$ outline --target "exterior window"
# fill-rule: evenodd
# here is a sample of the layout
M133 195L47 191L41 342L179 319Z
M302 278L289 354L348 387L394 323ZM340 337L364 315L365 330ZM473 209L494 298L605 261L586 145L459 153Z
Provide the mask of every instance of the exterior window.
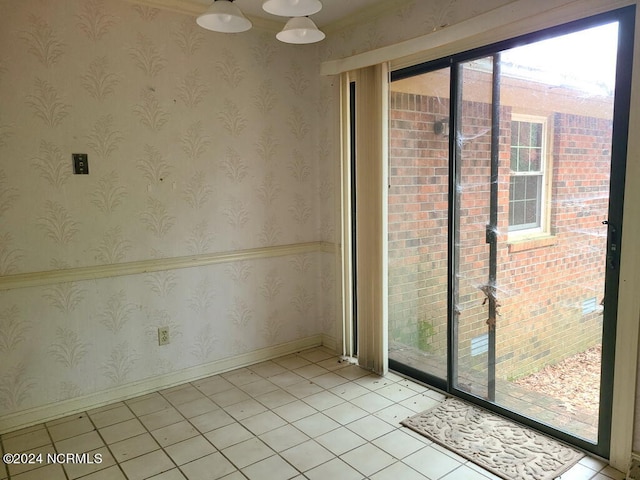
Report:
M532 230L540 231L544 225L544 196L546 152L545 154L546 119L517 119L512 119L511 126L510 181L509 200L509 231L514 233Z

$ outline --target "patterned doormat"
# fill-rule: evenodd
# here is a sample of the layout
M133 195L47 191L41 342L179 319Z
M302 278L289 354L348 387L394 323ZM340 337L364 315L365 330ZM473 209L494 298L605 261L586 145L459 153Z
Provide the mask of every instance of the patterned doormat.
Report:
M425 412L413 416L401 422L405 426L497 475L507 480L552 480L570 468L583 457L583 453L553 439L458 399L449 398L439 405Z

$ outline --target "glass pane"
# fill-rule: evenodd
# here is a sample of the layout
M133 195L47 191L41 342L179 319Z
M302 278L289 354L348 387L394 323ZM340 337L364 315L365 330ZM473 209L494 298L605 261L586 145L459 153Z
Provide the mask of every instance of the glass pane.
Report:
M543 170L542 166L543 157L543 153L541 147L538 147L530 149L529 164L529 172L539 172Z
M528 172L530 168L529 167L529 163L530 149L527 147L520 147L519 150L519 159L517 172Z
M457 129L460 151L457 173L458 211L456 239L454 329L456 333L454 387L576 436L595 442L597 437L602 310L599 300L604 294L606 231L601 222L607 218L608 207L613 98L613 83L604 87L602 82L613 81L614 71L604 72L616 55L617 27L612 24L501 52L499 124L501 141L495 166L497 194L491 198L491 160L486 154L492 131L491 91L493 76L491 57L460 64L462 94ZM583 70L569 70L570 59L591 57L597 44L602 58L591 58L599 73L582 77ZM495 251L490 246L492 212L497 218ZM568 373L584 367L592 376L583 380ZM535 228L535 237L522 237L522 233ZM552 139L546 151L545 135Z
M455 315L457 336L454 387L485 399L489 396L488 382L489 342L487 325L489 304L487 299L490 294L490 251L486 239L486 229L490 222L491 161L490 152L492 125L491 109L492 93L492 56L460 64L460 72L462 91L462 102L459 106L458 130L460 151L458 165L458 178L457 185L459 212L456 246L457 250L456 294ZM523 160L523 150L519 148L519 166ZM523 128L518 136L527 135Z
M532 135L531 136L531 146L534 147L540 148L542 145L542 125L539 123L532 123L531 126Z
M518 139L518 146L531 146L531 138L530 134L531 128L531 124L527 122L520 122L519 134Z
M446 379L447 373L448 200L449 136L449 69L443 69L391 83L390 96L390 154L388 204L389 358L442 379Z
M511 173L509 191L509 229L514 230L537 228L541 226L542 190L543 177L539 175L516 176Z
M606 229L602 225L608 213L610 156L617 33L617 24L611 24L501 52L501 129L518 128L519 175L513 175L513 160L501 160L498 201L498 241L496 291L500 314L496 317L496 404L595 443L597 437L602 329L602 305L606 259ZM526 237L526 246L514 241L523 237L510 238L517 228L539 227L535 237ZM513 152L514 145L500 145L500 151ZM503 136L512 141L516 136L513 131ZM575 369L584 373L584 379L572 374ZM523 149L528 152L528 160L523 162Z
M512 142L511 153L511 162L510 167L511 171L516 172L518 171L518 155L519 149L513 146L514 145Z
M512 132L511 135L511 160L510 167L512 172L537 172L542 171L543 167L542 163L544 158L543 144L544 124L537 122L525 122L512 120L510 124Z
M525 198L528 200L533 201L537 203L538 195L539 197L540 189L541 177L537 176L524 176L525 182Z
M524 203L525 210L524 215L524 224L538 226L538 220L537 222L538 214L538 203L536 199L532 200L529 200Z
M519 176L511 176L511 189L513 192L513 200L524 200L526 196L525 185L525 177Z
M609 412L599 406L607 235L609 199L618 26L615 22L462 62L457 55L449 58L457 80L452 99L449 93L450 72L447 68L392 82L390 98L389 229L389 359L414 369L403 372L418 376L415 370L437 377L434 384L485 406L489 403L555 429L562 440L582 438L578 445L593 444L594 451L603 452L597 430L606 431ZM602 395L610 406L610 389ZM449 134L456 151L449 153ZM455 186L449 197L448 182ZM598 426L600 412L605 421ZM607 313L607 330L612 319Z
M510 209L512 216L510 226L514 226L517 227L523 225L525 222L525 209L523 201L519 201L511 204Z

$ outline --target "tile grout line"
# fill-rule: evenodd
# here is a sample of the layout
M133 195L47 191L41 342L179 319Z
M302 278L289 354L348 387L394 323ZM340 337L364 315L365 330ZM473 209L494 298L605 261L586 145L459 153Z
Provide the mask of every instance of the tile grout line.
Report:
M99 429L91 417L88 412L85 412L84 412L107 449L114 460L120 471L123 475L126 480L128 477L122 468L121 464L116 458L108 443L107 443ZM96 472L93 472L86 475L86 476L90 475ZM127 406L123 401L122 403L128 408L128 404ZM80 477L76 480L81 480L83 477ZM100 470L104 470L110 467L105 468ZM107 411L109 410L104 410Z
M242 420L247 420L245 419L239 420L232 415L226 411L225 407L220 406L221 410L222 409L233 418L235 422L244 428L251 433L254 438L258 440L268 448L274 452L274 454L245 466L241 468L230 459L220 450L219 450L222 455L236 467L238 471L244 475L245 474L241 471L245 468L247 468L260 462L266 460L270 458L277 457L284 461L284 462L292 467L300 476L305 474L288 460L282 456L282 452L279 452L273 449L270 445L266 444L263 440L259 438L259 435L255 434L244 425L242 424ZM267 409L266 411L269 411L273 413L284 421L286 426L287 425L297 430L300 431L293 423L288 420L277 413L271 408L264 404L258 400L253 395L249 394L251 399L255 401ZM254 374L259 376L261 380L265 380L268 381L278 389L286 392L290 394L286 389L276 384L269 380L270 377L264 377L258 373L251 370ZM280 406L286 405L290 403L294 403L296 401L301 401L311 408L317 412L315 413L322 413L314 407L305 402L304 402L304 398L297 397L293 395L297 399L287 403ZM325 448L317 442L313 437L308 437L310 439L297 445L292 446L289 448L282 451L288 450L308 441L313 441L319 445L323 448ZM246 393L247 393L241 386L248 385L255 382L250 382L246 384L241 385L237 385L232 382L230 382L234 387L239 389ZM311 468L310 470L326 463L334 459L339 457L332 453L334 452L329 452L335 457L320 464ZM295 371L290 368L286 367L282 367L282 366L276 362L273 362L285 369L287 371L282 373L290 372L295 373ZM304 378L303 376L303 380L290 385L294 385L297 383L302 383L306 381L313 383L310 378ZM225 448L229 448L235 445L242 443L242 441L228 446ZM317 362L310 362L309 365L317 365ZM311 414L307 416L297 420L297 421L315 414ZM324 387L318 386L324 390L322 391L328 391ZM275 430L276 429L272 429L262 434ZM251 418L256 415L253 415L246 418ZM233 404L228 406L236 405L236 403ZM307 436L303 431L302 433ZM296 356L297 354L291 354ZM304 358L303 356L299 358ZM260 381L259 379L255 381ZM336 429L330 430L332 431ZM304 367L298 367L303 368ZM329 373L329 371L326 372ZM276 428L282 428L278 427Z
M247 468L260 462L276 456L280 458L294 469L300 475L304 474L286 459L282 457L281 452L275 451L270 445L266 444L263 440L259 438L259 435L255 434L250 430L243 425L240 420L236 419L234 416L227 412L225 408L217 404L220 409L224 411L234 419L234 422L240 425L252 434L253 438L258 440L268 448L274 452L274 455L270 455L270 456L252 463L241 468L229 458L227 457L221 449L219 449L212 444L216 450L236 468L239 473L246 477L243 472L243 468ZM236 385L231 382L224 377L223 374L220 374L221 378L223 378L228 381L236 388L248 394L251 398L253 400L259 403L263 406L269 411L273 413L280 418L286 422L286 425L289 425L295 428L290 422L283 418L271 409L256 399L253 395L249 394L241 388L241 386ZM258 376L263 380L268 381L280 389L280 387L269 380L268 377L264 377L258 373L251 370L254 374ZM202 436L206 439L211 443L204 433L200 433L200 431L194 426ZM229 448L235 445L242 443L242 441L228 446L225 448ZM215 401L211 400L210 397L205 395L208 398L215 404ZM198 389L202 393L198 388L194 384L194 388ZM256 415L254 415L246 418L251 418ZM288 372L292 370L287 369ZM224 428L223 426L218 428ZM266 432L272 431L273 429ZM235 405L235 403L231 405ZM218 429L214 429L213 431Z
M345 399L343 403L336 405L337 406L347 404L360 409L362 408L352 402L355 400L371 393L375 393L392 402L390 405L371 411L362 409L366 412L365 416L353 420L344 424L338 422L339 426L330 431L334 431L340 428L345 428L360 438L366 443L348 450L338 455L331 452L334 456L334 458L312 468L314 469L335 459L339 459L361 474L368 478L366 474L361 471L341 458L344 455L365 445L369 445L373 447L382 449L373 443L376 440L386 435L395 431L402 431L400 424L392 424L385 420L379 418L375 414L387 408L398 406L405 408L408 408L401 404L402 402L419 395L423 395L423 393L414 390L412 394L408 398L397 401L378 393L377 391L388 386L397 385L408 389L413 390L407 386L399 384L400 382L405 381L405 378L401 378L397 380L393 380L387 385L382 385L374 389L360 383L357 381L368 376L371 374L367 374L354 379L347 379L349 383L354 383L366 389L367 393L358 396L348 400ZM370 440L361 436L349 428L348 426L367 416L375 417L393 427L391 431L374 437ZM375 475L379 473L397 462L401 463L421 475L423 475L410 465L405 463L404 461L388 452L385 452L392 458L394 462L368 474L370 476ZM467 462L462 463L452 457L451 458L460 464L453 470L444 474L442 478L465 465ZM429 445L426 443L420 449L412 453L417 453ZM324 391L331 393L331 392L323 387ZM304 399L309 397L305 397L301 399L304 403ZM315 408L311 404L310 407ZM320 414L325 410L321 410ZM332 417L328 417L335 421Z
M8 464L6 464L3 460L3 469L4 469L7 480L10 480L10 476ZM4 444L4 440L3 435L0 435L0 450L3 454L7 453L5 450Z
M193 428L197 431L199 435L205 439L218 453L232 465L237 469L235 470L241 473L241 469L229 458L224 454L222 450L217 447L206 437L205 433L203 433L192 423L190 419L185 417L185 419L189 424ZM186 384L191 386L197 390L221 409L231 416L238 423L236 419L232 416L221 406L201 391L194 385L190 381ZM189 462L185 463L184 465L194 462L205 457L199 457L198 459L194 459ZM187 476L179 465L178 468L182 474ZM176 406L167 399L168 402L177 410ZM179 412L181 415L183 413ZM219 374L220 376L223 374ZM163 398L165 398L163 394Z
M7 480L10 480L17 475L19 475L30 472L38 470L47 466L48 464L44 463L39 466L35 468L26 470L15 475L11 474L8 463L5 466L7 476ZM45 431L49 439L54 452L59 453L51 435L49 428L46 423L42 423L43 428ZM67 480L69 480L69 476L63 466L62 468L63 474ZM8 453L4 451L4 441L1 435L0 438L0 444L2 444L3 452ZM36 448L41 448L47 446L41 446L39 447L33 447ZM15 453L21 453L20 451Z
M222 457L226 459L229 463L235 467L237 471L241 473L241 469L236 466L231 460L206 437L205 433L201 432L193 423L192 424L190 419L184 416L171 401L164 396L159 390L158 392L165 400L171 404L173 408L177 410L180 415L184 418L184 420L188 422L190 426L196 430L200 436L204 438L215 450L216 452L220 453ZM206 399L207 398L215 404L218 408L223 410L228 414L223 407L218 404L200 390L190 382L185 383L194 388L204 395ZM200 457L192 460L182 465L176 465L178 469L182 475L186 476L185 472L182 470L182 466L187 465L191 463L206 457L207 455L203 456L205 457ZM173 462L173 460L165 450L165 454L170 457ZM220 376L223 374L213 375L215 376ZM210 378L209 376L204 378ZM180 443L179 441L175 444ZM193 436L189 438L194 438Z
M228 457L225 454L222 450L217 447L206 437L206 433L210 433L208 432L204 433L199 430L191 421L191 419L186 417L178 410L176 406L159 391L157 393L161 395L166 401L170 403L173 408L177 410L180 415L184 418L184 420L188 422L190 426L196 430L198 432L199 436L203 437L216 451L216 452L220 453L222 457L226 459L231 465L233 465L237 472L241 473L244 477L245 476L242 472L242 469ZM235 417L228 412L226 411L225 407L222 406L218 404L207 395L203 392L195 385L193 385L193 382L188 382L184 385L188 385L193 388L199 391L204 397L209 399L212 402L220 409L224 411L229 416L234 419L234 423L240 424L244 429L245 427ZM228 380L222 375L224 374L220 374L212 376L213 377L219 376L219 377L224 379L233 385L233 388L236 388L243 391L244 392L240 387L234 384ZM249 430L247 429L251 433L253 437L259 440L264 444L264 442L258 438L259 437ZM185 465L196 461L205 457L200 457L196 459L194 459L184 464ZM185 474L181 467L184 465L176 465L179 470L183 475ZM244 467L243 468L246 468L260 461L264 460L266 459L262 459L262 460L258 460L258 461ZM228 448L232 446L237 445L242 442L242 441L235 444L230 445L224 448ZM270 458L276 455L278 455L278 452L273 451L275 455L272 455L266 458ZM264 377L254 372L254 374L258 375L260 378L264 379ZM231 406L241 402L236 402L234 403L227 406ZM220 427L217 428L224 428L224 426ZM255 399L251 396L251 399ZM210 430L213 431L218 429L213 429L215 430ZM224 372L227 373L231 373L229 372ZM242 368L246 368L248 367L244 367ZM211 377L207 377L205 378L209 378ZM199 380L203 380L205 379L201 379ZM175 443L179 443L181 442L177 442ZM160 447L163 448L164 451L164 447ZM267 408L266 405L265 408ZM217 392L220 393L222 392ZM184 402L187 403L189 402ZM190 437L193 438L195 437Z
M129 461L136 459L154 452L159 450L163 452L174 466L170 469L159 472L153 474L153 476L162 474L176 468L180 469L180 468L170 455L166 451L164 446L160 444L160 443L153 434L141 420L139 415L135 413L128 403L125 402L126 406L131 412L134 416L134 418L138 421L145 431L155 441L159 448L157 450L153 450L129 459L121 463L125 464L128 460ZM151 393L157 393L162 398L166 401L175 409L175 406L160 393L160 389L156 391ZM130 478L126 473L122 467L121 468L126 479ZM138 435L134 435L133 437L129 437L120 441L124 441L133 438ZM176 409L179 415L185 420L187 419ZM171 424L159 428L162 428L172 425L180 422L176 422ZM152 414L158 412L149 412L146 414ZM119 460L118 462L119 466L120 464ZM180 470L181 474L183 472Z
M113 458L119 470L125 478L129 478L123 469L122 464L153 452L161 451L170 461L171 467L152 475L162 475L175 470L186 477L186 473L182 470L184 466L202 459L217 452L235 469L233 474L247 478L246 470L261 462L276 458L282 462L282 469L286 465L292 468L292 472L297 472L301 477L311 478L304 473L319 469L331 462L339 461L365 478L370 478L395 465L401 466L427 478L425 473L405 461L408 457L421 451L430 444L423 441L418 449L400 458L393 454L394 449L387 450L382 443L378 446L375 442L389 434L404 431L399 424L399 418L409 411L415 413L415 409L421 406L420 397L425 397L438 402L442 401L427 393L436 390L390 371L393 376L385 383L386 379L379 377L382 383L378 384L370 378L373 373L362 370L361 376L354 370L344 371L342 375L338 371L353 365L347 364L339 368L331 369L331 364L325 361L340 358L335 353L322 351L330 356L320 359L321 355L316 355L310 351L315 349L306 350L310 353L306 356L300 355L306 351L298 352L275 359L267 360L256 364L189 382L166 389L158 390L150 393L162 399L167 404L163 408L154 412L149 412L139 415L134 412L132 406L142 397L135 397L118 403L126 407L126 411L142 426L142 432L109 445L87 411L81 413L89 419L92 426ZM283 456L284 452L297 447L309 441L322 448L330 454L329 458L303 472L293 463ZM113 454L112 446L119 442L127 440L143 434L149 435L157 447L153 450L119 462ZM195 438L204 439L207 445L211 446L214 451L193 459L181 465L169 455L168 450L172 446ZM353 464L342 457L364 446L380 449L389 456L389 463L366 475L353 465L365 466L365 460L354 455L351 459L358 460ZM279 451L260 437L283 427L294 429L304 435L305 440ZM241 468L231 458L241 462L245 451L237 448L232 457L228 456L222 451L250 440L256 441L268 449L267 456L251 463ZM161 445L154 435L154 431L183 422L193 429L193 436L165 445ZM206 435L232 425L242 429L249 433L249 437L219 449ZM340 429L360 439L363 443L354 447L345 440L348 450L342 451L340 447L335 449L339 454L328 448L317 439L334 431L336 436L331 438L339 439ZM227 415L233 421L226 425L220 425L207 432L202 432L193 421L197 417L217 410ZM170 408L177 413L177 420L151 431L142 421L141 417L162 411ZM490 473L480 468L471 468L476 465L469 461L463 461L448 454L455 462L455 467L450 471L438 476L440 480L448 478L463 467L474 470L476 474L487 480L495 477L489 477ZM610 480L618 476L610 477L605 465L587 464L581 464L590 479L601 478ZM221 406L211 397L233 389L243 394L244 399L235 401L229 405ZM305 415L291 421L281 415L287 411L282 408L279 413L275 410L298 401L304 408L300 413L305 413L307 406L311 414L307 411ZM376 419L391 429L381 434L382 429L364 430L359 426L357 430L352 430L353 424L364 419ZM202 383L199 388L195 383L217 378L228 382L229 387L218 390L218 385L212 382L211 386L215 391L208 396L204 391L211 391ZM207 399L215 408L207 412L194 414L201 407L197 405L183 409L183 405L198 401L198 399ZM300 380L290 384L280 385L270 379L281 374L291 374L300 376ZM185 388L190 388L202 395L186 401L182 400L189 397L190 393L186 392L184 397L171 395ZM316 383L314 379L329 374L333 374L345 380L335 386L331 383L333 379L327 377L326 382ZM382 407L383 402L378 398L371 397L371 403L358 402L367 408L361 407L356 403L358 399L371 394L378 395L390 403ZM349 394L343 396L332 391L342 385L356 387L349 392L358 394L353 397ZM315 415L324 415L318 418L319 424L311 420L303 431L294 424ZM302 375L296 371L307 367L319 367L318 373L311 376ZM289 397L274 397L270 400L258 398L273 392L286 393ZM277 370L266 364L263 370L250 368L271 362L283 371L271 374L267 372ZM59 450L52 437L49 426L43 423L48 437L55 452ZM386 393L390 395L381 394L380 390L389 387L399 387L408 390L401 394L390 388ZM257 419L252 423L246 422L266 413L273 414L273 418ZM335 396L339 403L333 405L334 399L328 397L311 400L316 395L326 395ZM253 412L245 418L244 414L254 407L259 405L258 413ZM325 412L336 407L344 407L344 411L336 410L334 415ZM244 401L253 402L234 410L232 407ZM84 474L78 480L105 470L101 469L96 471ZM400 407L396 412L392 410L381 416L377 416L381 411ZM72 479L63 464L63 475L67 480ZM4 436L0 436L0 447L4 448L6 440ZM356 415L351 415L351 408L362 410ZM248 387L262 381L269 382L262 385L257 385L252 389ZM119 406L115 406L94 413L103 413ZM5 465L7 479L11 480L7 465ZM305 383L316 386L309 389L305 388ZM412 398L416 400L403 406L401 402L408 402ZM115 425L129 420L123 420L107 426ZM313 368L308 368L307 374L313 373ZM361 435L358 431L366 432L366 438ZM243 378L246 373L255 376ZM421 389L410 388L414 384ZM235 396L226 397L231 400L235 400ZM295 456L288 456L294 460L298 461ZM442 454L447 455L447 452L438 450ZM273 390L263 391L263 387ZM280 405L279 400L287 400ZM73 438L83 434L78 434L68 438ZM283 424L273 427L281 421ZM327 418L332 421L324 423ZM224 383L220 387L227 387ZM362 412L364 416L357 416ZM326 432L323 428L330 428ZM316 434L319 430L323 433ZM267 404L276 405L271 407ZM324 362L325 366L319 364ZM261 430L268 428L265 432ZM303 364L302 360L308 363ZM315 358L311 360L313 354ZM317 386L318 391L314 391ZM570 470L564 474L569 474Z
M309 439L299 444L290 447L290 448L283 450L283 452L296 447L308 441L313 441L317 444L324 448L332 454L333 458L326 461L307 470L307 472L319 467L329 462L330 462L339 457L319 443L315 438L309 437ZM258 403L260 403L268 409L267 411L270 411L286 422L286 426L287 425L297 430L302 432L305 436L309 436L305 432L303 432L298 428L291 422L281 416L270 408L260 402L252 396ZM275 454L294 469L297 472L301 475L307 477L303 474L305 473L299 469L288 460L281 455L282 452L278 452L274 450ZM307 405L318 413L323 413L313 406L304 401L305 396L301 398L294 395L293 396L297 399L289 403L297 401L302 401L306 405ZM311 379L316 377L307 378L303 377L305 379L296 383L302 383L308 381L316 385ZM283 367L289 372L295 373L295 369L293 370L287 367ZM283 388L271 382L272 384L286 392L286 389ZM329 391L323 387L318 385L322 390L324 392ZM316 414L312 414L307 416L295 421L298 421ZM341 427L337 427L329 431L324 433L329 433ZM308 365L317 365L317 362L312 362ZM267 433L274 430L273 429L266 432ZM266 377L265 380L270 381ZM256 435L256 439L260 437ZM298 368L305 368L303 366ZM328 369L326 373L329 373ZM253 464L258 463L257 461ZM303 356L299 358L304 358ZM290 384L293 385L295 384ZM322 392L317 392L320 393ZM270 458L272 457L267 457Z
M323 448L330 452L333 458L319 464L307 470L307 472L315 469L327 464L332 461L337 459L343 462L355 471L363 475L367 478L367 475L362 472L341 458L342 456L359 448L365 445L370 445L376 447L371 441L348 428L348 425L357 421L358 419L353 420L349 423L343 424L331 417L325 414L324 411L342 405L348 404L356 408L361 408L351 402L356 398L358 398L361 396L355 397L352 399L346 399L339 397L344 401L337 405L328 408L324 410L319 410L312 405L305 401L305 399L312 395L308 395L310 396L304 397L298 399L307 405L308 405L319 413L336 422L338 426L322 434L315 437L310 437L310 439L319 445ZM328 449L318 442L316 438L325 434L333 432L340 428L344 428L351 432L355 435L360 438L365 442L361 445L355 447L343 452L339 455ZM356 379L348 379L347 377L343 377L348 381L344 383L357 383L357 379L363 378L369 375L369 374L363 376ZM371 473L370 475L374 475L388 466L384 466L379 470ZM325 388L320 386L324 392L334 393ZM360 385L368 391L369 394L372 390L365 386ZM311 380L316 377L312 377L307 380L316 385L318 385ZM367 415L374 415L374 412L367 412ZM312 415L307 416L302 418L307 418ZM317 362L311 364L317 365ZM346 368L350 365L348 365L343 368ZM335 374L340 375L339 372ZM293 424L292 426L296 428Z
M349 423L350 424L360 419L356 419L348 423L343 424L323 413L326 410L334 407L330 407L324 410L318 410L317 408L305 401L305 399L316 394L312 394L304 397L300 397L294 396L297 400L295 401L300 401L312 408L316 413L311 414L296 420L295 422L299 421L317 414L321 414L325 416L338 424L336 427L322 434L315 437L309 437L309 440L301 443L305 443L308 441L312 441L316 444L330 453L332 457L324 462L319 463L321 464L316 465L305 471L301 471L294 465L281 455L282 452L275 452L275 456L277 456L284 460L287 464L291 465L295 470L304 475L304 473L315 469L327 464L332 461L337 459L343 461L340 457L345 454L356 449L368 444L374 447L378 448L372 442L372 441L362 437L348 428ZM364 444L353 448L341 453L340 455L336 454L322 445L321 443L316 440L318 437L337 430L341 428L345 428L361 439L365 442ZM307 381L312 384L317 385L322 389L318 394L324 392L333 393L324 387L313 382L313 378L321 375L315 375L317 376L307 378L303 376L304 380L296 383L302 383ZM361 408L354 404L353 404L351 400L342 399L342 403L334 406L336 406L348 404L356 408ZM302 366L295 369L287 368L288 372L296 373L295 371L301 368L311 365L317 365L319 362L310 362L309 365ZM295 429L299 430L293 423L282 417L275 412L272 412L284 420L290 426ZM389 466L384 466L380 470L370 473L372 475L388 467ZM354 467L346 462L344 462L352 468L360 473L364 474ZM246 468L267 459L263 459L245 467ZM369 393L374 391L365 386L362 387L366 389ZM295 448L297 446L302 445L300 444L292 446L288 449L284 450L284 451ZM350 380L345 377L344 378L348 381L344 383L350 382L354 382L356 380ZM395 461L401 461L395 457L391 456ZM257 373L262 379L268 380L268 378L263 377ZM244 427L240 420L235 421ZM260 403L256 398L252 396L252 399ZM331 372L327 370L327 372L320 374L323 375ZM358 378L363 378L369 375L367 374ZM373 413L367 412L367 415L373 415ZM285 391L286 391L286 388L279 387ZM259 438L258 436L254 434L255 438ZM393 405L398 404L395 401ZM268 409L268 411L273 411L272 409ZM267 408L265 404L261 404ZM274 384L273 385L278 387L278 385ZM395 426L394 430L398 428ZM395 381L391 383L396 383ZM295 385L295 383L290 385ZM358 396L354 398L359 398ZM359 418L364 418L363 416ZM374 438L379 438L378 436ZM241 387L237 387L241 389ZM303 434L307 434L303 432ZM266 458L272 458L271 457Z
M300 401L312 408L316 413L311 414L294 421L298 421L313 415L319 413L324 415L323 411L333 407L328 407L327 409L321 410L318 409L306 401L304 400L315 394L310 394L312 395L308 395L301 397L293 396L297 399L292 401ZM249 394L250 398L263 406L268 410L265 411L270 411L286 422L286 425L288 425L299 430L293 423L282 417L276 413L270 408L262 403L258 400L256 398L253 394ZM307 381L316 385L322 390L315 393L329 393L335 395L335 393L331 392L329 388L324 387L313 382L313 377L305 378L299 382L295 383L301 383ZM154 392L157 393L161 397L167 401L172 407L177 410L181 417L189 423L190 423L193 428L194 426L188 418L187 418L177 409L176 404L173 404L161 391ZM340 397L336 395L336 396L340 398L342 402L336 406L340 405L344 405L348 404L356 408L360 408L351 401L357 398L360 398L362 395L358 396L348 400L343 397ZM124 403L127 407L127 408L132 414L142 425L145 430L150 434L151 434L152 438L155 438L149 429L140 421L140 417L136 413L132 411L128 403ZM343 424L337 421L335 422L339 425L327 432L323 433L324 434L329 433L338 429L339 428L346 428L351 431L348 427L348 425L358 420L359 419L355 419L347 424ZM224 411L228 414L225 408L215 403L211 398L206 395L200 390L199 390L197 386L189 382L187 385L189 385L193 388L201 392L205 398L209 398L216 406ZM113 453L109 447L109 446L102 436L102 435L96 427L93 421L86 412L85 413L89 418L91 422L94 427L98 432L101 438L109 451L113 456ZM349 383L351 382L356 383L355 381L361 378L368 376L368 373L355 379L350 379L346 377L342 377L345 379L345 383ZM245 384L239 385L229 382L234 386L232 387L244 391L246 394L247 392L241 388L243 387L241 386L248 385L255 382L249 382ZM312 468L316 468L334 459L339 459L340 455L335 454L331 451L333 458ZM252 372L257 375L258 379L255 380L257 381L265 380L270 382L269 377L265 377L256 372ZM286 387L291 385L284 386L284 388L278 385L271 382L274 388L287 392ZM282 459L287 463L290 464L287 460L283 458L280 452L274 451L274 455L268 457L266 458L270 458L273 456L277 456ZM366 386L359 385L366 389L367 393L363 394L364 395L375 392L376 391ZM223 454L222 451L216 448L216 451L218 451L234 465L241 472L242 470L234 463ZM246 428L242 423L242 420L237 419L231 415L234 419L234 423L238 424ZM370 415L374 415L378 411L387 407L384 407L381 409L379 409L372 412L367 412L365 416ZM370 444L374 446L371 439L370 441L365 438L362 439L366 444ZM318 437L310 437L311 440L320 445L316 438ZM320 375L328 373L335 373L335 371L328 370ZM169 456L166 451L164 447L160 446L160 448L163 452ZM398 401L393 403L393 404L386 406L389 407L396 405L399 405ZM254 437L262 441L259 436L251 432ZM295 373L295 371L288 367L286 371ZM353 447L355 448L341 453L343 455L354 449L359 447ZM200 436L204 436L206 434L201 433L196 427L196 429L200 435ZM317 365L318 362L310 362L309 365ZM397 383L397 381L391 381L390 385ZM414 396L419 395L419 392L414 392ZM356 433L352 432L361 439L362 437ZM402 460L392 456L395 460L400 461ZM374 440L385 434L377 436L373 439ZM399 428L393 424L394 430ZM296 471L300 471L299 470L292 465L292 466ZM239 402L226 406L228 407L234 405ZM332 387L330 388L335 388L341 384ZM244 467L248 467L253 464L248 465ZM204 438L210 443L212 443L205 438ZM298 368L304 368L303 366ZM320 376L319 374L315 377ZM294 448L295 446L289 447ZM246 418L251 418L251 416ZM120 463L118 462L118 463L120 467ZM290 384L293 385L295 384ZM150 412L153 413L155 412ZM330 418L332 417L327 417ZM364 417L359 417L362 418ZM385 420L380 420L383 421ZM261 459L264 460L266 459ZM258 462L253 462L256 463Z
M43 425L51 442L51 444L53 448L56 453L60 453L56 444L54 441L50 431L49 426L47 426L45 422ZM64 467L64 465L63 464L62 469L63 473L66 479L69 480L70 478L68 473Z

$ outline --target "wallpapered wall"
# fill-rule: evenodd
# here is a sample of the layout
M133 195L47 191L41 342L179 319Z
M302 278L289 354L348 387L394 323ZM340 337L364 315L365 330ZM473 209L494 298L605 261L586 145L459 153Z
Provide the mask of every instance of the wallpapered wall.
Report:
M192 17L114 0L3 1L0 7L0 276L221 252L334 239L331 168L318 167L328 161L328 140L320 124L327 115L329 101L319 87L317 47L292 47L276 41L272 34L256 30L240 35L217 34L199 28ZM4 415L84 395L247 352L327 332L334 336L334 256L318 250L300 254L88 281L78 281L0 291L0 419ZM89 153L89 175L72 175L71 153ZM158 347L157 327L170 326L171 345Z
M509 2L446 0L432 3L409 0L385 19L362 17L315 46L288 46L276 41L273 34L256 29L232 36L200 30L192 17L117 0L0 0L0 276L185 256L318 241L337 242L340 236L335 198L339 195L338 84L335 78L319 78L319 61L349 55L427 33ZM0 291L0 428L3 416L110 389L247 352L321 334L336 336L338 276L334 254L315 251L302 254ZM71 153L89 153L89 175L72 175ZM172 340L169 346L157 347L157 327L170 326Z

